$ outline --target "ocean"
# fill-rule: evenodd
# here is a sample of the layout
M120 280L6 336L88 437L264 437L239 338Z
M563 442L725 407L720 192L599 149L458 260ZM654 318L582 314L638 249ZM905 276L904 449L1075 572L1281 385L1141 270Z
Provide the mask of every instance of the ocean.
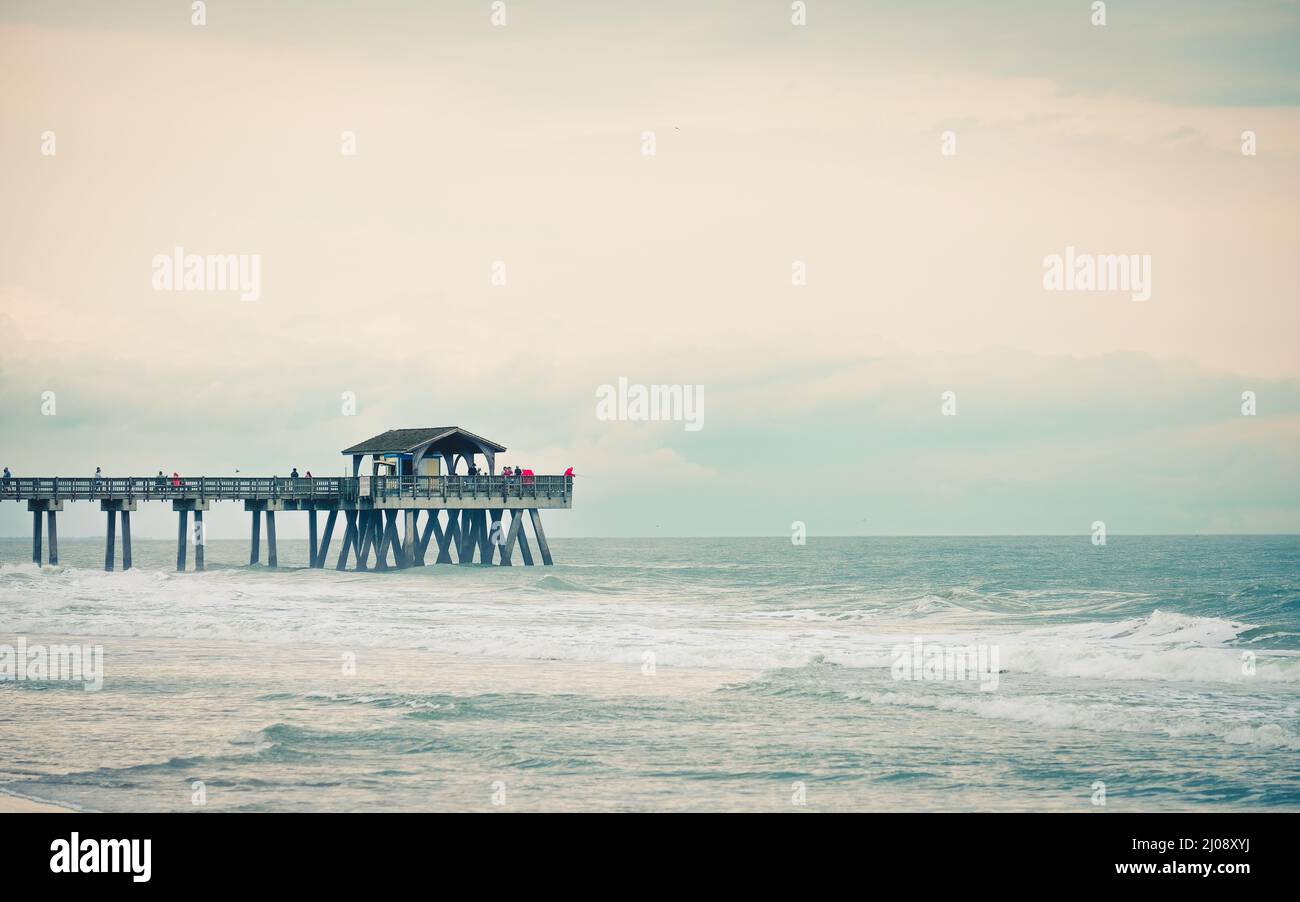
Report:
M552 539L555 567L436 566L377 574L306 569L306 542L281 541L280 570L247 569L244 541L210 541L206 573L175 573L173 542L136 540L132 572L102 572L102 540L62 540L60 566L34 567L28 539L0 539L0 646L82 643L103 648L102 689L50 678L0 680L0 790L65 806L101 811L555 811L1300 810L1300 536L1111 537L1103 547L1084 537L899 538L721 539ZM965 653L990 665L977 672L960 668Z

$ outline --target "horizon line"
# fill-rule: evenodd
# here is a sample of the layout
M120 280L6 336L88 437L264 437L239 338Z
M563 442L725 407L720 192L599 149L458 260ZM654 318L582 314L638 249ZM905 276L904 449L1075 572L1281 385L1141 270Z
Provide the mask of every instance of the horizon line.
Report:
M819 539L862 538L886 539L891 538L1091 538L1091 531L1077 533L969 533L819 534L814 537ZM1300 532L1176 532L1124 533L1107 531L1107 538L1119 536L1141 538L1205 537L1209 538L1230 537L1300 537ZM669 538L692 539L789 539L786 533L764 534L693 535L689 534L552 536L559 539L643 539ZM137 535L133 538L138 540L175 542L175 536ZM60 535L63 540L104 539L101 534ZM0 535L0 540L31 540L31 534ZM246 541L246 538L218 538L208 541ZM285 538L286 541L307 541L306 538Z

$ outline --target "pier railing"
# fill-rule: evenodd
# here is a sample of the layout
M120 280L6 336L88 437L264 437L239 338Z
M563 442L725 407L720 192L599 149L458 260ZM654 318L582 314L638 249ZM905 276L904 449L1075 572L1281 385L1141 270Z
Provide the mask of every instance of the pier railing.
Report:
M526 476L451 476L355 477L162 477L77 477L14 477L0 485L0 500L257 500L356 501L366 498L378 500L489 498L511 499L566 498L572 494L572 477L550 475Z
M358 489L363 495L388 500L407 498L427 498L440 497L444 499L492 497L511 498L565 498L572 490L572 477L558 476L478 476L361 477Z

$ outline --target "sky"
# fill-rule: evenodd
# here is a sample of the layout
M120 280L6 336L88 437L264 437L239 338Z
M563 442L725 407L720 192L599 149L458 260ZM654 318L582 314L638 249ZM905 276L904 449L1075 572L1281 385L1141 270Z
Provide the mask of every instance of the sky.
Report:
M784 535L797 520L815 535L1087 533L1098 519L1113 533L1300 532L1300 322L1295 275L1300 171L1300 3L1110 2L1099 26L1088 2L809 2L798 26L789 2L506 3L502 26L489 2L210 2L199 26L188 2L2 2L0 16L0 461L19 475L271 474L343 472L342 448L389 428L457 424L509 446L503 462L579 474L573 510L547 518L551 536ZM618 381L704 386L703 427L597 418L597 390ZM197 254L258 255L261 293L154 290L154 258L178 247ZM1067 252L1149 258L1152 294L1044 290L1044 258ZM69 504L59 526L65 536L103 533L97 505ZM247 534L240 506L221 504L207 526L213 539ZM170 509L142 506L137 534L174 536ZM0 535L30 535L25 507L0 502ZM1255 415L1242 415L1242 392L1254 392ZM289 515L281 534L306 533Z

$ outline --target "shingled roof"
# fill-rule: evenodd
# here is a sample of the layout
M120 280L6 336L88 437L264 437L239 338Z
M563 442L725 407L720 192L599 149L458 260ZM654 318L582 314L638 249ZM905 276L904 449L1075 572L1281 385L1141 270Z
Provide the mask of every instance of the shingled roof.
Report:
M422 446L455 437L464 437L488 450L501 453L507 449L501 445L476 435L458 426L433 427L390 430L343 450L342 454L354 454L411 453Z

